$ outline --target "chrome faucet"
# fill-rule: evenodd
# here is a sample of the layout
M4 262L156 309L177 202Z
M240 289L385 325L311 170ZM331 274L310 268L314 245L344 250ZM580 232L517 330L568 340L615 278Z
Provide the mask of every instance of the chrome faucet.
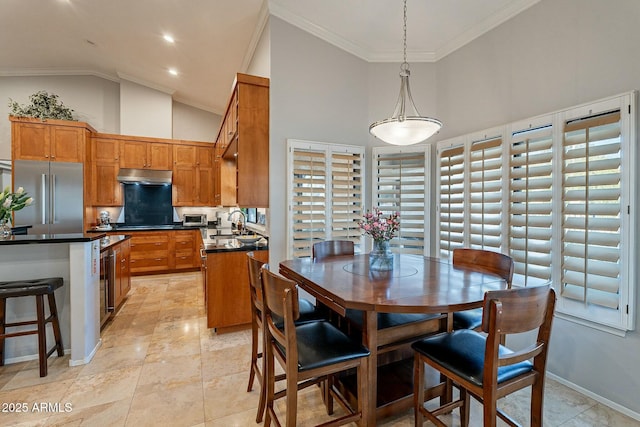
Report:
M238 213L239 213L242 215L243 219L243 228L240 232L241 235L245 233L246 227L246 217L245 213L240 210L235 210L231 212L230 212L228 216L227 221L231 221L232 219L233 214Z

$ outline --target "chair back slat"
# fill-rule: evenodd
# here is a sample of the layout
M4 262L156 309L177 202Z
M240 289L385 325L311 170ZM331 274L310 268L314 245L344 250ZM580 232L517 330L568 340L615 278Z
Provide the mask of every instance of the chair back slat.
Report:
M269 269L269 266L262 261L255 258L253 251L247 253L249 278L250 290L252 302L258 310L262 310L262 301L261 268Z
M354 242L345 240L333 240L331 241L316 242L312 247L312 257L317 260L321 260L329 257L347 255L354 255L355 252L354 247Z
M272 318L272 313L282 319L290 318L292 322L298 320L299 316L299 308L298 289L295 282L273 273L267 269L263 268L261 272L264 309L268 318ZM292 290L290 294L292 298L291 308L291 312L288 314L285 302L285 291L289 289Z
M486 250L465 248L459 248L453 250L453 265L470 269L481 272L485 272L495 274L503 278L507 283L509 289L512 283L514 271L514 263L512 258L507 255L496 252Z
M542 286L506 290L490 291L485 294L483 309L483 331L488 333L509 334L527 332L538 328L544 324L548 315L552 315L555 298L555 294L550 284ZM491 319L493 311L496 313L495 319ZM551 303L551 311L548 310Z

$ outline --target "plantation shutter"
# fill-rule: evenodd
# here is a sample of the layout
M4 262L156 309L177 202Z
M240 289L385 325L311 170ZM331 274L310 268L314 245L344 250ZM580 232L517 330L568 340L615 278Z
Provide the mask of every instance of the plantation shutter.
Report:
M564 227L562 239L562 296L589 304L618 309L620 301L621 240L621 123L620 110L565 122L562 157L563 172L562 213Z
M536 128L516 131L512 133L509 162L510 185L509 202L509 239L510 255L514 261L514 282L525 286L536 279L547 281L551 280L552 244L552 187L553 179L552 168L553 150L552 125L545 125Z
M470 149L469 194L470 192L469 246L473 248L484 249L501 252L502 208L502 140L500 136L485 140L473 142Z
M311 256L311 248L314 243L325 240L326 228L327 177L325 172L327 168L325 151L302 149L294 147L292 152L293 160L292 200L291 205L292 229L292 251L294 257Z
M290 257L307 257L312 255L312 247L314 243L326 240L349 240L354 241L356 252L360 252L362 247L362 233L357 225L362 216L364 177L364 148L337 144L304 141L288 140L288 168L287 191L289 208L287 217L288 227L288 252Z
M373 205L379 207L385 216L395 212L399 212L400 227L396 237L390 241L390 246L393 252L425 255L425 233L428 228L425 224L425 213L428 206L428 202L426 194L427 160L428 153L426 147L415 147L410 149L388 149L374 148L373 187Z
M354 242L358 251L362 233L357 223L362 219L362 192L363 188L362 165L362 153L334 152L331 156L331 178L332 182L331 189L332 195L330 199L331 213L331 231L332 239L339 240L349 240Z
M464 146L459 146L448 148L438 149L439 179L440 177L438 206L439 258L450 259L453 249L464 247L464 193L465 189L464 182L465 177L464 158Z

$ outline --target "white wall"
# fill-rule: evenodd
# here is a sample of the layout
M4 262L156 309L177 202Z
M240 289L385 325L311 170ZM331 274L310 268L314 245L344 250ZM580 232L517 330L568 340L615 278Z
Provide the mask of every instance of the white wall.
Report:
M132 82L125 80L121 80L120 85L120 126L121 134L162 138L172 138L172 99L170 94L157 90Z
M195 141L204 141L215 142L222 119L220 115L206 111L181 103L173 101L173 139L179 139Z
M286 142L288 138L361 145L368 141L367 121L368 113L367 63L271 15L269 22L271 42L270 104L270 219L270 263L275 266L286 256Z
M271 61L270 38L270 27L267 23L263 29L246 71L247 74L259 76L268 78L270 75Z
M640 2L633 0L617 0L613 8L611 3L597 0L543 0L529 9L437 63L438 114L445 124L440 138L456 136L640 88L640 58L637 54L637 43L640 38ZM640 400L636 397L640 386L640 333L631 332L624 338L601 332L561 319L555 319L548 368L550 372L593 393L640 414ZM637 304L640 304L640 293L637 292Z
M56 94L64 105L74 110L74 113L78 120L87 122L99 132L114 133L119 133L119 83L93 76L5 76L0 78L0 159L9 159L11 155L11 131L10 123L7 118L9 114L8 102L10 98L21 104L28 104L30 95L41 90Z
M430 143L640 88L640 56L636 54L640 31L640 3L636 0L617 0L614 6L600 0L544 0L435 64L411 64L412 94L420 112L443 120L444 128ZM270 20L271 84L270 216L271 220L270 263L275 266L285 256L286 180L285 139L292 138L346 143L366 146L383 145L368 135L368 124L391 113L399 90L398 64L368 64L272 16ZM640 334L634 331L621 338L564 320L555 319L548 367L551 373L629 412L640 414L640 401L636 397L640 386L640 368L637 363L640 351ZM640 308L640 291L636 301Z
M0 159L11 159L11 129L9 119L3 119L9 116L8 102L10 98L21 104L28 104L30 95L40 90L44 90L59 95L59 100L73 110L78 120L87 122L100 133L129 134L144 136L157 136L154 129L156 122L165 127L168 123L169 129L173 122L174 134L165 137L170 138L203 141L214 141L222 119L219 115L169 100L174 107L167 119L157 120L146 120L145 126L153 131L148 133L126 133L120 131L120 83L94 76L77 76L0 76ZM125 112L155 107L154 97L160 92L147 88L138 88L138 95L148 94L148 98L138 96L132 106L125 106ZM147 132L142 128L139 132Z

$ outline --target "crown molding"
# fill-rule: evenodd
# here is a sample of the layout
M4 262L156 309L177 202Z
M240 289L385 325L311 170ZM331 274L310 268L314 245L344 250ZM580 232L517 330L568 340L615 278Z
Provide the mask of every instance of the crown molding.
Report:
M319 38L368 62L403 62L403 55L401 51L393 52L376 52L362 45L346 39L327 29L311 22L291 12L285 8L273 2L269 2L269 13ZM459 36L446 43L435 51L412 51L407 54L409 62L436 62L520 13L541 0L518 0L488 17L477 25L469 29Z
M258 17L257 23L255 27L248 47L246 51L241 64L241 68L242 72L246 72L250 64L258 44L262 36L262 34L268 22L269 14L269 9L268 2L264 1L261 6Z
M92 70L72 69L18 69L4 70L0 69L0 76L7 77L25 77L48 76L92 76L101 78L115 82L119 82L119 78L113 75Z
M175 103L176 102L208 112L217 115L221 117L224 112L217 111L213 108L211 106L207 106L184 99L179 97L173 96L172 99Z

